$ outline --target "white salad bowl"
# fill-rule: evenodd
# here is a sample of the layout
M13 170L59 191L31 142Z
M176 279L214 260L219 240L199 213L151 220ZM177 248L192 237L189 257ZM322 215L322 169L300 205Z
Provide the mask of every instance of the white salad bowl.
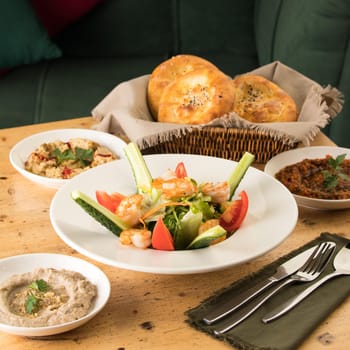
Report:
M251 167L247 171L237 189L236 196L244 189L249 197L249 206L246 218L237 231L230 237L219 243L206 248L189 250L164 251L153 249L143 249L122 245L118 237L101 225L86 213L72 198L72 192L77 190L94 199L97 189L109 193L117 192L122 194L129 195L136 192L136 187L132 171L127 159L122 159L118 161L105 164L78 175L55 193L50 208L50 217L52 226L61 239L72 248L85 255L102 263L121 268L144 272L164 274L185 274L209 272L225 268L248 261L265 253L280 244L293 230L297 221L298 213L296 202L292 195L280 182L263 172ZM153 178L160 176L170 169L174 169L180 161L184 163L188 176L194 179L198 184L206 182L219 182L227 180L236 166L237 162L219 158L196 155L180 154L157 154L143 156Z

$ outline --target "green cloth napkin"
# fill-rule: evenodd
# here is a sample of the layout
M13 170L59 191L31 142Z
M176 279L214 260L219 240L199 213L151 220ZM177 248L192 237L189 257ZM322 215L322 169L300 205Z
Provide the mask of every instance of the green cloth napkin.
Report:
M261 321L262 317L281 303L309 286L309 283L298 283L287 287L283 289L264 304L248 318L228 332L221 336L216 336L213 332L213 326L208 326L201 320L206 313L209 306L221 300L225 300L237 294L272 275L278 266L290 258L307 249L323 241L333 241L337 243L335 255L340 248L350 240L335 234L321 233L319 237L300 248L280 258L252 275L246 277L219 291L196 307L186 312L188 323L194 327L232 345L238 349L250 350L257 349L274 349L279 350L296 349L323 320L346 299L350 292L350 276L342 276L332 279L314 292L293 309L281 317L269 323L265 324ZM319 278L333 270L333 264L330 263Z

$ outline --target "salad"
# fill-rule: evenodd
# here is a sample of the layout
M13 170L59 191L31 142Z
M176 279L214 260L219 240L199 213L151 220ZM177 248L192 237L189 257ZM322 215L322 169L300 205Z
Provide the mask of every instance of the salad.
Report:
M161 177L153 178L141 153L136 144L130 142L125 149L126 156L132 169L136 185L136 192L130 196L115 192L111 194L101 190L96 190L94 199L76 189L71 194L72 199L83 208L87 213L113 233L118 236L121 244L133 246L144 249L149 248L167 251L202 248L219 242L229 237L239 228L246 216L249 204L248 196L245 190L235 195L235 191L247 170L254 160L254 155L246 152L234 169L230 177L225 181L217 183L199 183L188 174L185 164L181 162L173 169L167 169Z

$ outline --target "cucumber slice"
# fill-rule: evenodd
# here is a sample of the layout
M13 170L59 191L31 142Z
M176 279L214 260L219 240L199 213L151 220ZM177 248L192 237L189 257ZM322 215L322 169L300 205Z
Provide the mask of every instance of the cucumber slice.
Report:
M98 222L119 237L120 233L124 230L130 228L123 221L110 211L88 196L80 191L76 190L71 193L72 199L78 204L92 217Z
M228 180L228 183L230 187L230 200L234 194L236 189L243 178L250 165L252 164L255 158L255 156L249 152L245 152L238 163L233 172L230 176Z
M219 225L217 225L213 227L204 232L199 235L188 245L186 249L197 249L207 247L209 246L211 242L225 235L226 235L227 231L222 227Z
M126 155L131 167L135 181L138 193L142 194L151 192L152 188L152 177L143 157L138 147L135 143L131 142L123 149Z

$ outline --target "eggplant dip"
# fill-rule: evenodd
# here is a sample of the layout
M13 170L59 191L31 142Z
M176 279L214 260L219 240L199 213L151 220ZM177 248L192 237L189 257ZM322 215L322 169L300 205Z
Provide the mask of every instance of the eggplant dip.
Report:
M63 269L59 270L51 268L40 268L30 272L22 274L14 275L0 285L0 322L15 326L30 327L42 327L56 325L76 320L88 314L94 303L97 293L97 288L80 273Z
M117 156L108 149L108 148L88 139L79 138L75 138L65 142L57 140L57 141L42 144L30 154L24 165L25 169L37 175L44 176L50 178L69 179L86 170L111 161L117 159Z

